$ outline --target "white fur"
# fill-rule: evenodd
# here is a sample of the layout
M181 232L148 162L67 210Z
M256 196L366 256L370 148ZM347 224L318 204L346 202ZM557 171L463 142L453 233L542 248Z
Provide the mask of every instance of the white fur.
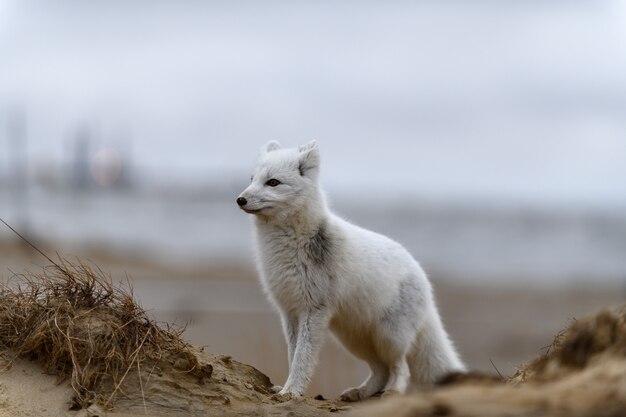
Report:
M326 330L329 327L350 352L369 363L371 371L369 378L358 387L346 390L340 398L354 402L380 392L404 392L410 382L418 386L431 384L450 371L463 371L464 367L443 327L434 301L430 283L421 267L400 244L386 237L351 224L330 212L318 183L320 159L318 145L314 141L297 149L282 149L277 142L270 142L263 148L250 185L239 196L248 200L242 208L255 215L258 261L263 288L280 313L289 353L289 376L281 392L302 395L310 382ZM266 183L271 179L280 180L280 185L271 186Z

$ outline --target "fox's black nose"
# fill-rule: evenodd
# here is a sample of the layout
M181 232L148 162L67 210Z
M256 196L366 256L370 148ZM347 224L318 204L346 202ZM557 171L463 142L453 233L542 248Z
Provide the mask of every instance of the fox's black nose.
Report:
M239 206L245 206L247 204L247 200L243 197L238 197L236 201Z

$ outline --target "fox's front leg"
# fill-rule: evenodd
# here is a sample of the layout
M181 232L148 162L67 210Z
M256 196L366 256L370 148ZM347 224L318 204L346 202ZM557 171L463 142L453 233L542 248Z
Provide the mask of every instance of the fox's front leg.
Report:
M288 368L291 372L293 358L296 347L297 342L298 328L298 319L297 315L285 313L281 313L281 321L286 342L288 350ZM271 388L272 391L277 393L281 391L283 387L275 385Z
M312 309L302 314L299 318L297 325L296 343L290 363L289 376L280 394L285 394L289 393L296 396L302 395L305 391L311 379L324 338L329 319L329 313L325 310L318 310Z
M298 329L298 317L293 314L283 314L281 318L282 320L283 329L288 349L288 362L289 370L291 370L292 363L297 343Z

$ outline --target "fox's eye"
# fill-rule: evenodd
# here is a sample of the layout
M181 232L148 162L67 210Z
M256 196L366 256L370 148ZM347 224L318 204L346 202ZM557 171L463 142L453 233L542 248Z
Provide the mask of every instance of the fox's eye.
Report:
M250 177L251 183L254 179L254 176L252 176Z
M279 180L275 179L271 178L273 179L269 179L265 184L271 187L275 187L282 183Z

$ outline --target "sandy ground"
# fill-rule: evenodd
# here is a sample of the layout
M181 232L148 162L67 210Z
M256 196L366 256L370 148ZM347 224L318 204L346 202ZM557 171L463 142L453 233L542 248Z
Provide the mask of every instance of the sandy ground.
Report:
M355 417L384 417L388 416L407 417L446 416L485 417L617 417L626 416L626 304L618 308L604 309L590 314L572 323L564 330L556 335L548 350L531 362L521 367L514 377L504 383L480 376L462 378L447 386L368 404L358 405L351 415Z
M0 373L0 416L30 417L47 416L65 416L69 408L69 402L72 392L71 387L66 383L59 384L56 377L44 374L42 369L37 363L19 359L10 364L3 360L3 368L9 367Z
M189 324L185 335L193 344L206 347L212 353L230 355L235 359L252 365L270 377L273 383L280 384L286 376L286 352L278 320L265 301L258 287L253 269L248 265L210 264L177 264L175 260L142 258L133 255L121 256L91 249L86 252L74 254L94 262L111 274L114 279L129 280L142 304L159 320ZM626 299L623 289L607 289L599 288L550 290L524 287L479 288L450 282L435 273L431 273L444 322L470 368L479 371L512 375L517 367L537 356L551 341L554 334L572 319L604 306L619 304ZM18 361L8 371L0 375L0 416L74 416L87 411L67 411L69 388L65 383L58 384L55 377L46 375L33 363ZM348 354L330 338L322 353L319 366L308 394L334 398L346 387L357 385L367 374L366 368ZM36 270L46 263L37 254L13 242L0 242L0 278L9 279L11 271ZM303 405L293 401L275 402L264 408L253 406L242 411L242 415L305 415ZM305 405L313 415L324 415L336 407L341 412L346 404L320 403L310 399ZM112 416L119 417L132 415L116 409ZM133 415L147 415L141 410L132 410Z
M59 382L55 376L45 374L38 363L18 358L8 368L0 373L0 417L85 417L98 415L112 417L161 416L231 416L235 417L252 416L301 416L305 417L328 416L338 411L345 411L351 409L350 405L312 399L279 399L272 401L272 396L260 394L246 399L236 398L230 400L222 394L215 394L210 385L195 389L195 392L187 391L184 380L174 377L165 384L158 382L147 383L144 387L146 400L132 394L132 385L130 389L129 398L120 401L109 411L95 405L84 410L70 410L71 399L73 392L68 381ZM215 378L228 378L242 385L248 383L236 381L242 375L241 369L235 371L218 373Z
M522 367L507 382L492 376L477 374L451 378L442 386L392 397L374 398L358 404L349 404L307 397L296 399L272 394L269 378L250 366L236 362L229 357L217 356L192 348L203 365L211 364L211 374L201 382L192 374L177 371L177 365L169 366L160 363L158 372L144 372L137 379L129 378L123 384L124 395L108 410L95 405L79 410L69 410L73 391L67 382L43 373L39 363L22 359L3 362L4 371L0 373L0 416L30 417L39 416L89 417L188 416L248 416L303 417L345 415L352 417L423 416L514 417L532 416L541 417L616 417L626 415L626 304L619 309L605 309L571 323L566 330L556 335L548 351Z

